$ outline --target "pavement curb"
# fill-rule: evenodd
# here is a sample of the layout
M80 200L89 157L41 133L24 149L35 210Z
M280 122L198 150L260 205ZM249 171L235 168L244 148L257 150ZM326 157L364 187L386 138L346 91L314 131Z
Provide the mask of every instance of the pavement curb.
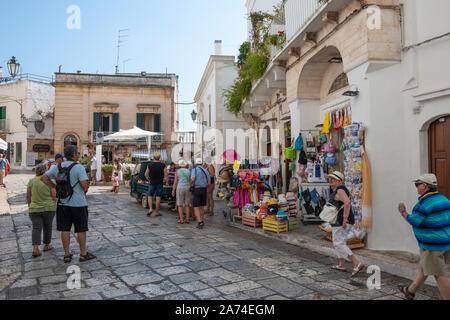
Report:
M333 248L311 243L308 239L304 239L286 234L278 234L245 226L241 224L233 222L229 222L229 225L236 228L258 234L267 238L270 238L278 240L310 250L325 255L336 258L337 257ZM355 255L360 262L367 266L375 265L380 267L381 271L407 279L414 280L417 272L417 265L409 262L399 263L395 263L372 256L360 255L356 249ZM425 283L430 286L437 287L435 280L429 277Z

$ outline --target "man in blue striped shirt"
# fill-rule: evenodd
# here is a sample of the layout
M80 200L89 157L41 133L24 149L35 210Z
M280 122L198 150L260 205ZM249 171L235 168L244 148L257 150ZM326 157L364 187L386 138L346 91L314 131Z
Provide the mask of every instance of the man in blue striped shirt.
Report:
M446 260L450 258L450 201L436 190L438 185L435 174L425 174L414 181L416 187L420 196L419 201L414 208L412 213L408 214L404 203L399 203L399 211L407 222L411 224L420 249L420 256L419 271L414 281L409 287L399 285L399 289L404 293L406 298L410 300L414 299L415 293L419 287L423 285L428 276L434 276L438 285L441 295L444 300L450 300L450 283L445 275L446 271Z

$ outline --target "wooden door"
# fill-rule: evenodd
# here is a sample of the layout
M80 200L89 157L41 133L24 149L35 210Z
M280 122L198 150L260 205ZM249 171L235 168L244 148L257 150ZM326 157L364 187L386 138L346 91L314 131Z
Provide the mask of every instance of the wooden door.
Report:
M450 115L439 119L432 124L431 125L429 131L429 157L430 171L436 175L438 182L438 191L450 199Z

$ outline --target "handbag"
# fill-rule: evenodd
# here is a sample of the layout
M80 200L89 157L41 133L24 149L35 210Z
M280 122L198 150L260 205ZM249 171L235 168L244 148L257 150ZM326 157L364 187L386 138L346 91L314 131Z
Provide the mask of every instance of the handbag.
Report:
M339 211L343 208L338 208L329 202L327 202L319 216L321 220L327 222L331 224L335 224L337 220L338 215Z
M285 150L283 151L286 158L287 159L291 160L296 158L296 151L295 146L293 146L291 147L283 149Z

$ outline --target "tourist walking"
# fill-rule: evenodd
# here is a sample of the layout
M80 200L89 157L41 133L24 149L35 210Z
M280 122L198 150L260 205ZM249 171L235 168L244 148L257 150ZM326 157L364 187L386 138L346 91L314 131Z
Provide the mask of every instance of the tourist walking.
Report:
M65 147L64 154L66 161L57 166L53 167L40 178L45 184L53 189L56 188L56 191L58 199L56 215L57 225L57 230L61 232L61 237L64 250L65 251L64 262L67 263L71 262L73 255L69 252L70 244L70 232L73 224L74 230L77 235L80 251L80 256L79 261L82 262L97 258L92 254L86 251L86 232L89 231L88 224L88 206L86 198L86 194L89 188L89 181L84 167L77 163L80 155L77 149L74 145ZM56 179L57 185L55 185L50 179Z
M355 276L364 269L364 265L361 264L347 245L347 237L350 230L352 229L355 222L354 214L351 206L350 193L348 189L344 186L345 176L340 172L336 171L329 175L329 182L333 192L330 196L329 202L339 209L337 219L335 224L332 224L332 238L334 247L339 260L339 264L332 267L332 269L338 270L346 272L345 262L348 258L353 264L353 268L351 276Z
M6 170L7 163L6 159L6 155L2 153L0 155L0 186L1 186L5 187L4 183L4 179Z
M179 218L178 223L182 224L185 223L190 224L190 212L191 200L192 196L190 192L190 175L189 164L183 160L179 160L179 168L176 172L172 192L174 198L176 194L176 203L178 208ZM186 214L186 218L184 218L183 209L184 209Z
M27 185L27 192L26 197L29 210L29 216L32 223L32 242L33 248L32 257L36 258L42 255L39 249L41 242L43 232L44 253L53 249L51 245L53 220L54 220L56 208L56 190L48 186L41 181L41 177L47 170L47 164L41 164L36 167L36 176L29 181Z
M413 181L420 196L418 202L413 209L411 214L408 214L404 203L398 204L398 209L402 216L412 227L420 249L420 255L419 270L413 283L409 286L399 286L400 291L405 295L406 299L413 300L416 292L424 283L429 276L434 276L443 300L450 300L450 283L446 275L446 263L450 258L450 201L443 195L437 191L438 183L435 174L423 174L417 179Z
M207 203L207 188L210 183L210 178L208 170L204 169L202 166L203 162L202 159L196 159L194 169L192 170L190 187L194 188L193 189L193 205L196 217L198 222L197 228L202 229L204 226L204 215L205 211L204 208Z
M210 183L207 188L207 207L206 212L209 216L213 216L214 214L214 202L213 195L215 188L215 169L211 162L211 158L207 158L203 168L207 169L210 175Z
M92 185L97 185L97 177L96 179L98 167L97 160L95 153L91 152L90 155L90 160L87 166L88 168L90 165L90 173L91 177Z
M156 193L156 204L155 209L156 213L155 216L162 216L159 212L161 198L163 193L164 177L166 180L166 184L168 184L168 172L166 166L160 161L161 155L156 151L153 156L154 161L148 164L145 174L146 179L150 181L150 184L148 192L148 200L149 210L147 215L150 216L153 214L153 198Z

